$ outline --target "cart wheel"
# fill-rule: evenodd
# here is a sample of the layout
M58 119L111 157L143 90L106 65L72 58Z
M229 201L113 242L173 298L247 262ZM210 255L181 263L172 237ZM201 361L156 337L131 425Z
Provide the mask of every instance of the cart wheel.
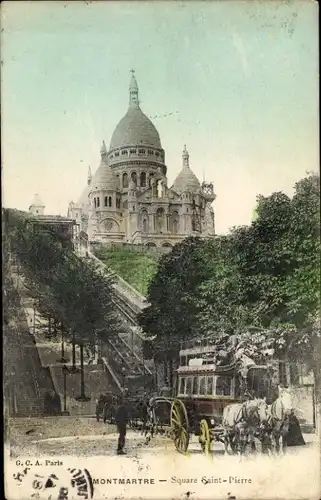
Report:
M206 419L202 419L200 423L200 432L199 441L201 445L202 449L203 452L207 455L210 453L211 449L211 440L209 428L208 423Z
M173 437L176 450L183 454L186 454L188 448L189 442L189 425L187 413L184 403L182 401L175 399L171 406L170 420Z

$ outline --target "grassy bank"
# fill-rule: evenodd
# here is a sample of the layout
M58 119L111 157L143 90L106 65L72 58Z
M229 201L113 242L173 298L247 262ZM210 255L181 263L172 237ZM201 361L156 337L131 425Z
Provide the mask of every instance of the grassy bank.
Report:
M148 287L150 282L156 273L158 258L147 251L145 252L123 247L117 247L115 248L103 248L95 249L94 253L104 263L112 268L114 272L120 276L125 280L139 292L146 297L148 291Z

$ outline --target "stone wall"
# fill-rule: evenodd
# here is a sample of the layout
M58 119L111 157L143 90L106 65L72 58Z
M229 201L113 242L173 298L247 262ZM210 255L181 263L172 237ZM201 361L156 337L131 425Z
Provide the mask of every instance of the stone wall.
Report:
M121 242L117 243L113 242L113 243L108 242L104 243L96 242L90 242L91 251L101 248L110 248L114 249L121 248L125 248L134 252L138 252L150 254L157 258L161 258L165 254L169 253L171 251L171 247L154 247L141 244L137 244L123 243Z

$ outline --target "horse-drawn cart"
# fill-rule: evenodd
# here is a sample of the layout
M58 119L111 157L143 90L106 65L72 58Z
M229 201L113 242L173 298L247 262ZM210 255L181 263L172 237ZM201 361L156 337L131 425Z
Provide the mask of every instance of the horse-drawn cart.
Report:
M149 401L150 412L148 425L151 437L157 434L166 432L173 440L177 451L184 454L187 452L191 435L197 436L202 449L205 454L210 453L212 441L224 443L224 428L222 424L224 408L234 403L243 403L251 393L257 396L267 390L270 380L267 374L267 366L259 366L254 363L245 366L236 362L235 357L228 359L228 363L218 363L217 348L212 345L199 345L196 347L181 349L180 354L180 365L177 371L177 387L175 396L155 396ZM240 374L240 366L244 372Z

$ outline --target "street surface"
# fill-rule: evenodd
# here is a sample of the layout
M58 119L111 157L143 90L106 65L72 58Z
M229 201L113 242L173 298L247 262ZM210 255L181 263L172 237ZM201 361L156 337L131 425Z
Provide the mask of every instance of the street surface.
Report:
M30 474L43 474L54 473L59 479L69 466L88 469L94 481L95 491L94 500L122 498L177 499L181 498L195 500L200 498L217 499L227 499L229 494L246 499L311 499L318 500L321 489L315 479L319 474L319 449L315 435L304 435L307 446L289 448L286 456L272 457L263 456L259 454L243 458L224 455L222 443L215 443L210 457L204 456L201 452L197 437L192 436L187 457L179 454L170 440L162 436L155 436L148 445L141 433L129 430L127 434L126 448L127 454L123 456L116 456L117 436L115 426L96 422L94 418L49 417L47 418L18 418L10 420L11 451L10 470L6 477L10 477L30 461L31 465ZM53 467L35 467L36 458L43 464L47 460ZM147 484L142 485L134 484L142 477ZM59 466L54 467L59 460Z

